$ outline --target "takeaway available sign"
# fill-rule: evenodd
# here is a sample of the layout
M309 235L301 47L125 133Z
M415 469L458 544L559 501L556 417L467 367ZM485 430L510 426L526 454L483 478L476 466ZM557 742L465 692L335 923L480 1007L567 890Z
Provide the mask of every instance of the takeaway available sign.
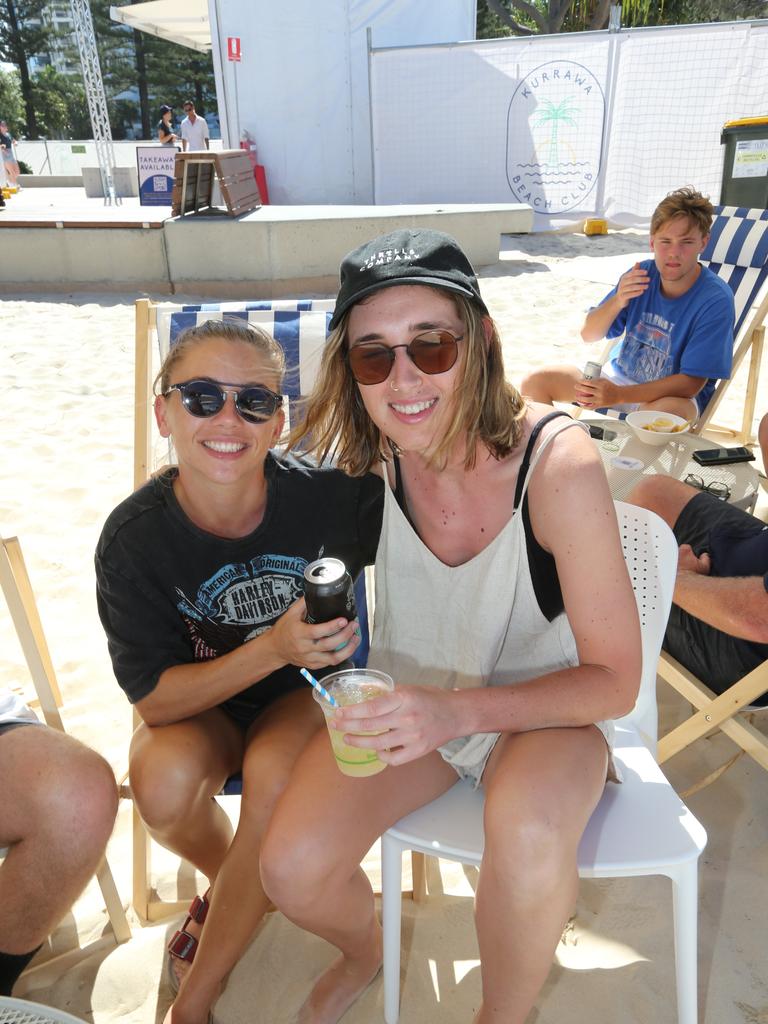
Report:
M596 186L600 167L605 104L603 89L594 74L581 64L565 60L556 60L541 65L530 72L519 82L510 102L507 119L507 178L511 191L517 200L528 204L538 213L555 214L577 209L589 209L588 198Z
M172 206L172 196L175 172L175 158L178 151L176 146L157 145L155 146L140 146L136 147L140 205L157 206Z

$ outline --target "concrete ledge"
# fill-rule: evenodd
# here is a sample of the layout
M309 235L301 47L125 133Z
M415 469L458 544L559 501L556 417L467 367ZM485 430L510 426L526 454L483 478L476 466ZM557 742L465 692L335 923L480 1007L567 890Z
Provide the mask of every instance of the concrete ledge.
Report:
M115 196L121 198L138 197L138 172L136 167L119 167L115 166L112 170L112 179ZM104 191L100 167L82 167L82 183L87 198L104 198Z
M336 288L339 263L346 253L369 239L399 227L429 227L455 235L476 268L498 262L501 233L527 233L532 229L533 211L523 204L479 204L447 206L320 206L308 207L266 206L237 220L192 216L166 221L164 227L171 279L176 289L189 290L204 282L209 285L219 282L233 288L242 281L249 293L271 297L286 293L282 287L289 281L294 292L297 281L318 282L312 290L326 290L324 282L330 280Z
M48 175L20 174L18 180L19 185L23 188L47 188L82 187L82 178L81 174L73 175Z
M71 292L76 282L89 288L102 286L116 292L124 288L134 290L142 282L152 281L154 289L164 291L169 281L163 233L158 231L112 228L103 229L93 228L38 228L34 230L5 226L0 233L0 238L4 251L13 253L13 259L0 261L0 283L5 291L17 290L21 284L26 291L35 286L39 291L54 286Z
M15 258L0 263L0 288L4 293L21 290L148 290L164 293L187 292L225 297L277 297L289 294L336 291L340 259L359 244L398 227L430 227L455 235L476 268L498 262L502 233L526 233L532 229L532 208L521 204L472 204L457 206L313 206L291 207L266 206L241 218L197 215L165 220L160 230L150 230L135 218L146 215L138 209L122 211L120 207L100 209L91 222L31 228L33 223L0 223L0 239ZM102 227L97 221L109 217Z

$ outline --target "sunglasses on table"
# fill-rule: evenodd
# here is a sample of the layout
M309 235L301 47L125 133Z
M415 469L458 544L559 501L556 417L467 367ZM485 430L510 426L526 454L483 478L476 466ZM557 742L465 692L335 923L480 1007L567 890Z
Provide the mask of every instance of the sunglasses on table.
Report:
M449 332L435 330L420 334L412 339L410 343L392 346L377 342L365 342L355 345L347 351L347 361L353 377L357 383L366 385L377 384L386 380L394 366L396 349L404 347L410 359L421 372L430 375L439 374L451 369L455 365L458 355L458 343L464 336L457 337Z
M248 385L242 386L202 379L196 379L172 385L161 395L166 398L174 390L179 391L184 408L195 417L206 418L216 415L224 406L228 395L233 394L237 413L244 419L251 422L261 422L270 418L282 404L283 398L263 385Z
M705 491L722 500L726 501L730 498L731 494L730 488L724 483L716 481L705 484L702 478L696 474L690 473L685 477L684 483L701 491Z

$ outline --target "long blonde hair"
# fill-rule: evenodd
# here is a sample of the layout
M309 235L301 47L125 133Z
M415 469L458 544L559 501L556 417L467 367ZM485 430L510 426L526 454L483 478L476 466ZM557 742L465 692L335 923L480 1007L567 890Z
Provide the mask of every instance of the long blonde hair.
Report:
M466 448L465 467L469 470L475 465L478 443L482 442L495 458L502 459L515 448L521 437L525 404L519 392L505 379L500 338L495 324L472 301L445 289L435 288L442 295L452 299L465 326L461 370L455 396L455 414L445 434L429 454L429 465L439 469L444 467L457 442L463 439ZM392 445L371 419L363 404L358 384L354 381L346 359L348 314L345 314L327 339L316 384L305 404L305 416L289 435L288 446L317 454L321 461L331 458L350 475L362 475L378 462L391 459ZM491 326L486 337L486 324Z

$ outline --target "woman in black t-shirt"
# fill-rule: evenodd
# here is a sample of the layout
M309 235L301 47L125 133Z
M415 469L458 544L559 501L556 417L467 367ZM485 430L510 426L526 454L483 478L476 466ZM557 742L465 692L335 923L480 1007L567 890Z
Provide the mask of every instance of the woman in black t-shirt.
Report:
M303 569L322 554L342 558L354 577L375 555L381 519L382 483L372 475L357 478L271 451L282 432L282 349L268 334L240 322L208 322L182 334L158 374L155 414L161 434L172 439L179 465L154 477L113 511L103 529L96 555L99 612L106 631L116 677L143 719L132 740L129 777L136 804L150 832L160 843L193 863L210 880L211 890L196 901L169 951L169 980L179 993L166 1019L169 1024L205 1024L226 976L240 957L267 907L258 869L261 836L299 754L323 720L296 666L320 673L352 656L361 639L358 623L344 619L313 625L304 622ZM241 814L234 839L228 817L213 798L230 775L243 771Z

